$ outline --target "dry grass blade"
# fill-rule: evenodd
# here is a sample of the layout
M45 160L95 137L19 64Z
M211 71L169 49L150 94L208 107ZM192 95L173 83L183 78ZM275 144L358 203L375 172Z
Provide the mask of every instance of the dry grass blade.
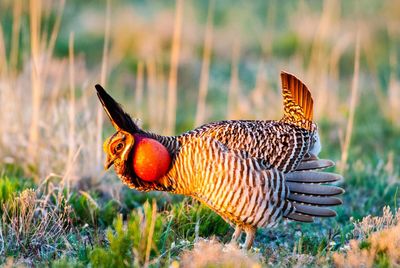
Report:
M340 173L346 170L346 168L351 139L354 123L354 119L358 96L359 73L360 57L360 37L359 32L357 35L355 51L354 67L354 71L351 91L350 104L349 117L347 123L345 138L343 143L341 159L339 165Z
M29 137L29 141L28 154L32 163L36 163L37 157L38 146L39 138L39 127L40 113L43 77L42 76L43 74L41 53L40 48L41 50L41 30L40 26L42 1L40 0L30 0L30 22L31 44L32 70L31 69L32 91L32 113Z
M166 134L171 135L175 132L176 117L177 89L178 69L180 49L183 14L183 8L184 0L176 0L176 7L175 16L174 29L172 43L170 65L170 70L168 82L167 107L167 123Z
M142 102L143 104L144 81L144 65L142 61L140 61L137 66L136 82L135 93L135 108L137 112L137 114L139 118L143 118L143 113L142 111L143 107Z
M109 52L110 32L110 28L111 6L111 1L107 0L106 14L105 21L105 29L104 38L103 53L101 69L101 75L100 80L102 85L106 87L106 80L108 68L108 56ZM97 109L97 122L96 153L96 163L98 168L95 170L100 171L102 156L102 142L103 120L103 112L104 114L103 108L99 102Z
M235 117L235 111L236 111L235 107L238 101L239 95L239 71L240 49L240 44L239 40L236 39L234 43L233 42L231 61L231 74L229 91L228 96L228 105L227 118L230 119L234 119Z
M64 9L65 4L65 0L60 0L57 12L55 19L56 19L50 36L50 39L47 46L47 55L50 57L53 53L58 35L60 29L62 17Z
M11 40L10 61L10 69L14 71L15 71L18 59L19 42L21 23L22 4L22 0L16 0L14 5L13 12L13 19L12 36Z
M5 44L3 28L1 22L0 24L0 75L4 75L4 77L7 72L7 67L6 52L6 48Z
M209 77L211 52L212 48L213 30L213 17L215 1L211 0L209 4L208 14L204 42L203 60L200 78L199 93L197 103L197 111L195 121L195 126L198 126L205 122L204 121L206 116L205 112L206 110L206 99L208 87Z
M147 83L147 102L148 109L147 116L149 124L149 128L153 131L157 131L157 115L156 111L158 95L157 97L157 75L156 60L155 62L154 58L151 58L146 61Z
M380 217L373 217L370 215L362 219L362 221L354 223L354 230L353 232L356 239L350 241L349 245L345 251L337 253L334 253L333 258L334 262L337 267L397 267L400 262L400 210L393 214L388 206L383 209L383 215Z
M380 103L387 115L392 122L398 126L400 126L400 117L398 116L400 113L400 82L396 76L396 71L399 65L398 63L396 50L393 49L390 55L390 62L391 68L388 92L387 97L388 106L385 105L385 100Z
M144 267L148 267L149 264L151 247L153 242L153 237L156 220L157 208L156 200L154 199L153 198L152 205L152 213L150 226L149 233L147 239L147 245L146 249L145 262Z
M215 264L219 267L251 267L256 268L261 267L261 264L258 262L259 256L248 254L243 251L236 246L232 244L224 245L220 243L215 240L201 240L195 244L193 250L185 252L182 256L181 263L180 263L182 267L189 267L193 268L202 267L214 267Z
M31 258L38 259L47 255L60 254L64 248L63 244L64 238L68 235L70 227L70 215L71 211L69 207L65 205L65 201L62 197L53 199L55 203L49 202L47 196L38 197L36 192L32 190L25 190L10 202L5 203L2 208L1 233L5 246L4 250L9 254L12 252L17 252L28 260Z
M74 62L75 64L74 55L74 32L70 33L69 46L69 69L70 91L70 97L69 114L68 112L69 118L69 130L68 145L69 143L68 150L68 163L71 163L73 161L73 157L75 149L75 81ZM67 187L69 190L69 181L67 181Z

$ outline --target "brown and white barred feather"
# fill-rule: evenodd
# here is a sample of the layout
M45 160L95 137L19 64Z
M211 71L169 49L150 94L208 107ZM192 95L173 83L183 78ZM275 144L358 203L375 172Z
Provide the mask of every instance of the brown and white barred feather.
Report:
M283 173L274 168L267 169L263 163L254 158L250 157L244 152L231 150L218 141L211 137L202 137L193 139L183 146L176 161L177 171L172 177L181 177L185 183L179 188L180 182L175 182L178 186L177 191L190 195L204 203L226 219L239 226L247 226L262 227L275 222L283 215L287 215L294 211L292 204L287 200L289 190L285 182ZM191 192L185 192L190 188Z
M276 121L252 120L227 120L204 125L194 130L188 132L178 137L183 144L189 139L196 137L212 137L219 141L231 149L236 150L243 150L256 159L263 160L265 165L269 167L274 167L283 172L288 172L294 170L309 150L311 144L315 133L292 124Z
M313 217L328 217L335 216L335 212L325 207L341 204L341 201L333 196L343 193L342 189L338 187L319 184L339 180L341 176L333 173L314 171L334 165L330 160L315 160L300 163L298 170L286 174L276 168L267 167L262 161L250 156L248 152L239 150L232 150L219 141L209 136L203 137L193 137L184 144L177 152L171 169L165 177L154 183L140 181L140 186L135 183L135 188L169 191L194 197L208 206L228 221L243 229L270 226L275 224L282 217L300 221L309 222L313 221Z
M262 162L267 167L274 167L283 172L289 172L296 169L300 162L308 152L314 137L314 133L294 125L277 121L251 120L227 120L207 124L195 129L174 137L167 137L151 133L141 132L144 134L159 141L174 155L180 148L193 139L201 137L211 137L217 140L230 149L244 151L250 156Z

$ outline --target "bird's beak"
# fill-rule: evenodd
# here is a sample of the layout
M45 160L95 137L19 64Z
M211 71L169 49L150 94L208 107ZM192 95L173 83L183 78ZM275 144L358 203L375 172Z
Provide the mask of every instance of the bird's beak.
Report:
M115 158L110 158L108 155L104 165L104 169L107 170L114 164Z

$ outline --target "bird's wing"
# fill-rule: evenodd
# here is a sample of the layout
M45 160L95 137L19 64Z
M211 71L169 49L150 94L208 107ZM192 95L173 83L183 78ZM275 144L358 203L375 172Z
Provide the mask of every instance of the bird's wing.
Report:
M293 75L285 72L281 72L281 76L282 90L284 110L284 115L281 121L283 122L290 123L308 130L312 130L313 110L313 100L310 92L306 86L297 78Z
M175 166L182 169L174 172L182 176L177 183L192 189L188 194L200 200L224 218L232 222L256 226L264 226L269 223L273 223L281 217L293 211L291 204L287 199L289 192L284 180L284 174L276 169L268 169L261 161L249 156L248 152L237 150L231 150L213 137L195 137L183 145L175 161Z
M292 171L301 160L308 150L312 133L309 131L294 125L282 123L278 121L261 121L241 120L239 121L224 121L204 126L200 130L198 136L210 136L218 140L230 149L240 150L244 150L251 156L258 159L262 159L268 166L275 167L284 172Z

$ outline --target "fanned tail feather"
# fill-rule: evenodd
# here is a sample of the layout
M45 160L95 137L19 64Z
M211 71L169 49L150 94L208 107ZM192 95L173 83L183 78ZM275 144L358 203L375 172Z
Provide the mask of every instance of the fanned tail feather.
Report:
M325 183L334 182L342 179L342 176L338 174L334 173L317 171L294 171L288 174L287 174L285 178L287 182L302 183L300 184L309 183Z
M308 215L302 214L295 212L292 213L286 216L285 217L291 220L302 222L312 222L314 221L313 217L312 217Z
M313 111L313 100L311 94L306 86L297 78L293 75L285 72L281 72L282 92L283 96L284 108L284 116L281 121L283 122L290 123L303 128L310 130L312 129Z
M343 189L339 187L327 185L323 185L311 183L304 182L304 183L299 182L301 183L286 182L287 186L288 186L291 193L295 193L308 195L327 196L332 196L339 195L343 193Z
M314 159L301 162L296 170L285 175L286 184L290 191L288 198L288 200L292 202L294 208L294 212L284 216L289 219L301 222L313 222L314 217L332 217L336 216L336 212L328 207L341 205L342 201L338 198L336 196L343 194L344 190L340 187L324 184L334 182L344 179L341 175L329 172L317 171L318 170L327 168L334 165L333 161L325 159Z
M325 169L334 166L334 162L330 160L326 159L313 159L309 160L304 160L298 165L296 169L297 171L306 170L314 170Z
M296 203L294 205L296 212L311 216L320 217L332 217L336 216L336 212L328 208L320 207L316 206L304 205Z
M293 193L291 193L288 198L290 200L295 202L313 205L328 206L332 206L341 205L342 203L341 199L335 197L323 196L313 196L301 194Z

